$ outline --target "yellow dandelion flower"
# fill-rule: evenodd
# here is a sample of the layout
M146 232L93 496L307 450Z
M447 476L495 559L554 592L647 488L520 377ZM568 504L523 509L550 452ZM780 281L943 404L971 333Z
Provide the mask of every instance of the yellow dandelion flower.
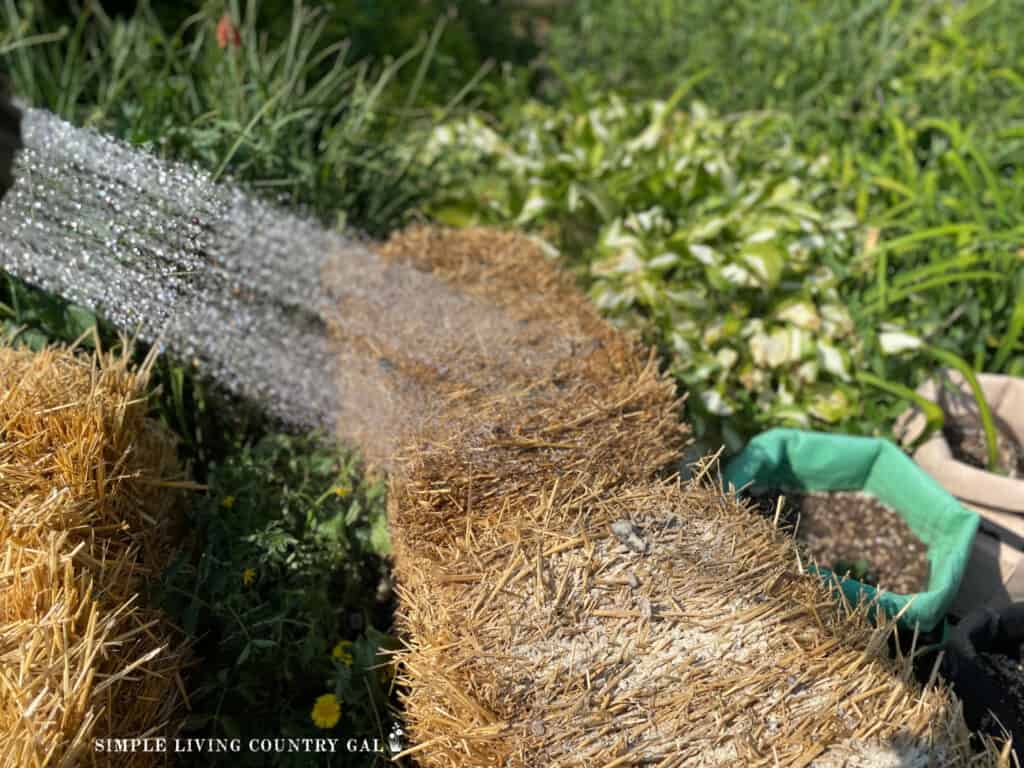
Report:
M316 699L311 714L311 718L315 725L322 729L327 729L332 728L338 723L341 713L341 706L334 694L324 694Z
M341 640L335 646L332 651L332 657L340 661L347 666L351 667L353 663L353 657L350 650L353 645L353 641Z
M249 586L255 582L256 578L256 571L251 568L246 568L242 574L242 581L245 586Z
M344 486L336 486L333 490L336 496L340 498L344 498L348 496L351 492L351 488Z
M221 506L226 509L231 509L235 504L236 500L234 496L229 495L224 497L221 503Z

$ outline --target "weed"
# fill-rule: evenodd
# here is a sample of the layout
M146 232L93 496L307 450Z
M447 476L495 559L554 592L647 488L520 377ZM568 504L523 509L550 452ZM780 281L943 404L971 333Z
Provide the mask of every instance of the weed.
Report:
M190 678L192 710L186 735L250 739L267 736L335 736L383 739L390 719L387 651L395 642L374 627L390 625L389 589L384 559L390 550L383 505L384 483L364 475L355 457L314 436L292 437L270 434L251 444L237 442L225 460L209 467L207 494L195 500L189 518L193 544L166 571L160 591L162 605L196 642L202 664ZM329 725L317 725L311 715L316 699L330 693L340 702L340 718ZM266 754L243 758L240 764L266 765ZM274 764L291 765L286 755Z

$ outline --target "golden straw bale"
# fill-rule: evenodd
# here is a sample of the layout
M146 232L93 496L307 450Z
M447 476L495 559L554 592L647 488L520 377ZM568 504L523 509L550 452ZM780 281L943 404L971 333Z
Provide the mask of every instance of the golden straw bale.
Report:
M686 483L664 472L678 463L684 440L673 386L636 342L603 323L526 238L478 229L463 233L416 230L393 239L383 250L521 317L535 311L569 333L591 334L594 345L577 338L574 353L520 375L492 365L488 348L460 364L473 374L452 387L440 378L429 382L438 409L397 455L389 495L401 629L408 644L398 659L413 760L428 768L568 766L874 766L894 755L901 765L1000 765L994 746L973 757L959 705L939 680L923 689L911 676L909 659L891 659L886 644L896 624L873 627L863 606L855 610L841 603L816 576L802 572L793 541L720 487L714 460L706 460ZM533 292L559 291L556 315Z
M592 766L650 764L684 766L805 765L851 739L877 739L904 754L920 751L935 765L968 765L967 734L957 705L941 685L922 690L910 677L908 663L889 658L886 641L894 626L872 627L861 610L843 611L817 578L797 573L792 540L709 484L668 480L627 485L594 498L554 506L538 499L532 508L478 509L474 515L445 520L451 543L443 552L406 545L399 592L409 645L402 667L410 732L425 746L418 758L423 766Z
M339 434L358 443L371 460L391 466L395 451L432 421L447 422L459 404L474 408L482 396L538 398L537 380L557 386L559 370L592 375L590 391L602 389L615 375L630 376L647 365L647 352L637 354L635 341L612 329L535 243L519 235L482 230L451 232L418 227L400 234L380 249L383 258L354 274L343 253L326 264L321 281L338 306L327 317L337 344L340 398Z
M112 756L94 752L94 739L166 735L178 725L183 699L180 672L187 656L182 641L156 611L140 605L139 593L170 557L181 483L172 436L145 416L149 363L133 371L125 358L104 353L85 359L62 347L35 352L0 347L0 553L0 618L0 757L3 766L144 766L164 764L164 755L138 752Z
M406 263L434 275L461 292L498 305L518 319L555 321L565 331L607 340L615 338L616 334L602 319L593 305L576 287L572 277L547 256L538 243L519 233L488 228L445 229L427 226L413 226L395 235L378 249L378 253L389 260Z

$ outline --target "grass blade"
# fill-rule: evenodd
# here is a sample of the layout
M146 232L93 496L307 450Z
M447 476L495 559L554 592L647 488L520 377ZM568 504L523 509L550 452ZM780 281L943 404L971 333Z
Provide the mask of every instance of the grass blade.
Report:
M991 366L992 370L998 372L1002 371L1018 343L1024 330L1024 281L1021 281L1021 286L1018 291L1010 321L1006 332L1001 339Z
M898 398L912 403L920 409L926 418L926 427L922 435L915 440L914 446L926 440L939 429L943 428L945 417L942 408L936 403L904 385L889 381L864 371L860 371L855 375L858 381L881 390Z
M971 390L977 405L985 436L988 459L988 470L994 472L1002 471L995 424L991 411L974 370L968 363L958 356L946 350L929 345L924 348L929 354L943 364L956 370L963 375Z

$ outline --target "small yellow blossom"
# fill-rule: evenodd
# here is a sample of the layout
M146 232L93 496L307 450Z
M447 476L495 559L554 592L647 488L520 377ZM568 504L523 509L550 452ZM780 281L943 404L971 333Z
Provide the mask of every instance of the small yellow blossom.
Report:
M341 706L334 694L324 694L316 699L311 714L312 720L317 727L324 729L332 728L338 723L341 713Z
M255 582L256 578L256 571L251 568L246 568L242 574L242 581L245 586L249 586Z
M232 509L234 505L236 500L234 496L229 495L224 497L221 503L221 506L226 509Z
M351 492L351 488L344 486L336 486L333 490L335 494L340 498L344 498L348 496Z
M352 641L344 640L340 640L335 646L332 651L332 657L340 661L347 666L351 667L353 663L353 657L350 650L353 645Z

